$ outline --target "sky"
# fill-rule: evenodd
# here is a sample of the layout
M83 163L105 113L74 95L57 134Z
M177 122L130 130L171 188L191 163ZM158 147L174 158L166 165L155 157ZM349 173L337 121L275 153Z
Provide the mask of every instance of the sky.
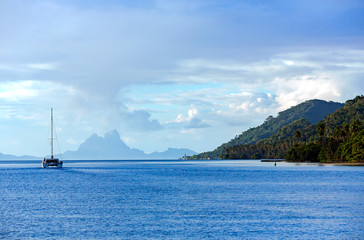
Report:
M261 125L269 115L277 116L278 112L310 99L344 102L364 93L364 0L307 0L303 1L263 0L228 1L224 0L136 0L132 1L116 0L0 0L0 153L41 156L49 154L49 131L50 107L54 108L55 127L59 146L58 151L75 150L91 135L95 133L101 136L114 129L118 130L123 141L129 146L146 152L163 151L170 147L177 148L188 148L197 152L212 150L249 128Z

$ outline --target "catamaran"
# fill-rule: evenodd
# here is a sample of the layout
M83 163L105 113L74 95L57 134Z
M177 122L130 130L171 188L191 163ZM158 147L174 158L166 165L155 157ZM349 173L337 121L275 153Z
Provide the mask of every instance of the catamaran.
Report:
M53 108L51 108L51 136L50 140L51 148L51 157L49 158L45 157L42 162L42 166L43 168L52 167L56 167L61 168L63 165L63 161L58 159L59 158L54 158L53 151L53 142L54 138L53 137Z

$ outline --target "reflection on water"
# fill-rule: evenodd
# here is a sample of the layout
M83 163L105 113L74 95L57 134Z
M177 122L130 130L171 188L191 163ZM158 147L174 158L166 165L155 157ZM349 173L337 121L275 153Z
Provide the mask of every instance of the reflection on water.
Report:
M63 169L41 169L41 161L0 162L0 239L46 238L87 239L187 239L199 239L204 238L219 239L360 239L364 233L364 168L356 167L305 165L298 165L282 162L277 164L243 160L235 161L65 161Z

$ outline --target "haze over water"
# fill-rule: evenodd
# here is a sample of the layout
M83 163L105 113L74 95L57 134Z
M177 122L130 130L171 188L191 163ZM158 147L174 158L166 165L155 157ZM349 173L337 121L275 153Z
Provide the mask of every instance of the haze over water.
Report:
M47 238L62 239L301 239L361 239L364 234L364 168L358 167L304 165L281 163L276 167L271 163L238 160L234 161L72 161L65 162L64 169L42 169L39 162L0 162L0 239L43 239Z

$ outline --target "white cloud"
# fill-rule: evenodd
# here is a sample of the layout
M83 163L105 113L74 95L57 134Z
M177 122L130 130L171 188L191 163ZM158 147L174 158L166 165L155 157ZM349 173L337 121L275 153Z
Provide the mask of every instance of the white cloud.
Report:
M288 60L284 60L283 63L290 66L295 64L295 62L293 61Z
M48 81L30 80L25 80L21 81L8 81L0 82L0 101L4 103L4 104L13 105L17 104L24 105L24 104L29 105L39 106L39 104L52 106L54 104L59 104L59 100L66 101L73 97L78 95L78 90L72 87Z
M336 84L337 80L332 76L323 74L316 76L310 76L310 75L287 79L281 78L276 78L273 82L274 85L276 85L277 91L276 101L280 104L280 110L284 110L290 107L302 102L306 100L315 99L320 99L329 100L336 99L340 98L340 90L338 85Z
M183 70L180 71L181 74L186 73L204 81L210 79L214 82L229 82L231 85L230 92L233 89L259 89L263 92L267 91L276 95L276 100L270 99L272 101L276 101L281 105L279 109L284 109L305 100L316 98L337 101L344 101L349 98L362 93L364 83L360 84L361 79L364 75L364 51L360 50L346 49L338 49L334 51L328 51L324 50L318 51L287 52L274 55L264 60L246 63L247 62L195 59L197 60L186 60L179 65ZM243 97L249 97L250 91L236 93L232 93L224 99L231 110L238 110L248 111L259 105L262 100L258 95L254 105L252 100L245 101ZM266 112L263 107L254 110L261 113ZM262 102L262 105L267 104Z
M273 94L262 91L260 92L255 90L250 92L246 89L239 93L235 94L231 94L226 97L228 104L221 108L212 112L213 116L220 121L223 121L227 124L231 126L241 126L250 127L260 123L266 116L266 114L275 114L277 111L278 105L274 98Z
M186 117L182 114L178 114L177 118L169 122L177 122L175 123L187 122L191 121L194 117L195 118L198 113L198 110L194 107L190 109L189 108L188 113Z
M211 126L205 121L201 120L198 116L199 115L198 110L196 107L193 107L188 110L187 116L185 116L182 114L178 114L177 118L171 121L168 121L165 123L168 127L168 125L176 125L172 123L176 123L183 126L184 129L188 129L203 128Z
M29 68L39 70L54 70L58 67L55 66L57 65L53 63L35 63L31 64L27 64L26 66Z
M33 81L22 81L20 82L6 82L0 83L0 99L7 101L18 101L24 99L32 98L38 95L39 91L35 88L34 87L37 83Z

